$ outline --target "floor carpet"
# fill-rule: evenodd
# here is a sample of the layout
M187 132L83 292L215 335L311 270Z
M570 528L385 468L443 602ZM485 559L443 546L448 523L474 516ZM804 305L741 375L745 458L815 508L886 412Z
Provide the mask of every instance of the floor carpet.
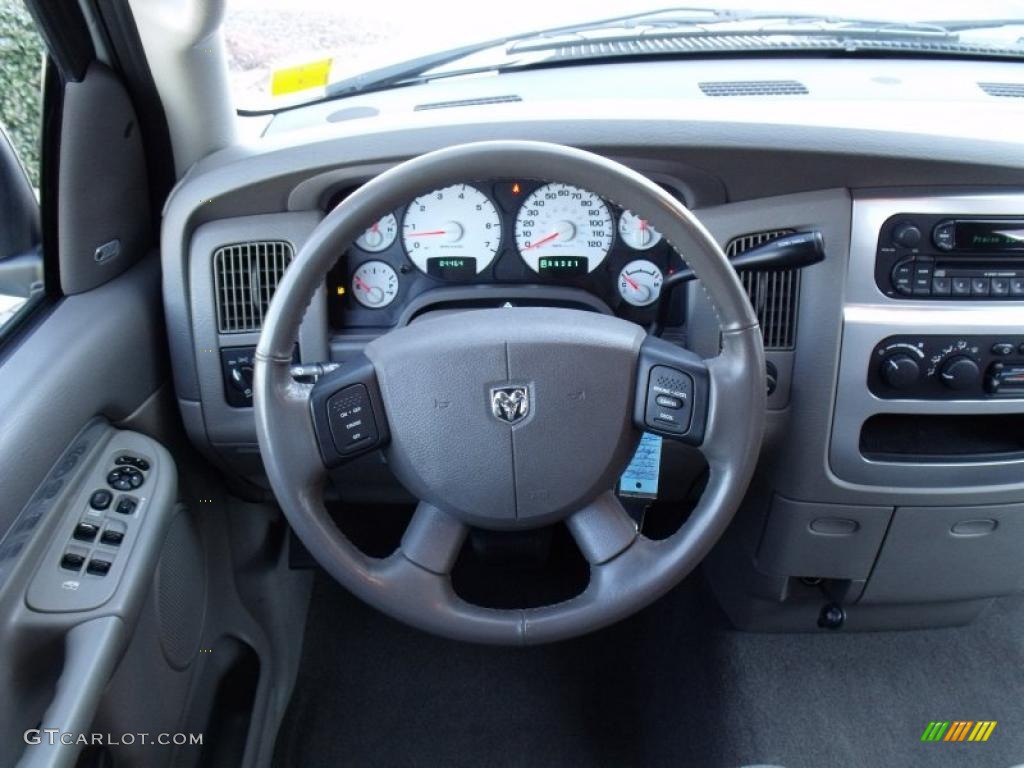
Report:
M697 578L692 579L637 616L594 635L554 645L527 649L489 648L440 640L403 626L370 609L324 577L318 578L308 620L304 658L292 702L278 741L275 763L286 768L405 766L706 766L713 768L765 765L805 768L828 766L958 766L1005 768L1024 763L1024 600L1000 600L978 621L965 628L905 632L805 635L760 635L731 631ZM930 720L998 720L988 743L924 743L919 740Z

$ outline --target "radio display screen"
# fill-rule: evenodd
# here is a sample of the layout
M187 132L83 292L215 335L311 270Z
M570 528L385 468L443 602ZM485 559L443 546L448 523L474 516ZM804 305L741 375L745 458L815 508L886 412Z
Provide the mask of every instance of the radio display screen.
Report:
M960 220L955 223L955 246L957 250L991 252L1024 251L1024 220L1008 221L968 221Z

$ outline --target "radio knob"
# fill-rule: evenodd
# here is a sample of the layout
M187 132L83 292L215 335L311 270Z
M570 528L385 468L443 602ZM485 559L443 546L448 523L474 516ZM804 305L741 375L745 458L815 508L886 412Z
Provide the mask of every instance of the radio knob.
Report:
M979 386L981 377L981 371L977 362L966 355L957 355L948 359L942 366L939 372L940 379L945 386L953 390L961 391Z
M898 390L906 390L911 388L920 380L920 370L917 360L909 354L903 353L895 353L885 357L880 366L880 375L883 381L888 387Z
M899 224L893 229L892 238L894 242L906 248L913 248L918 246L922 239L922 234L920 228L909 222L904 222Z

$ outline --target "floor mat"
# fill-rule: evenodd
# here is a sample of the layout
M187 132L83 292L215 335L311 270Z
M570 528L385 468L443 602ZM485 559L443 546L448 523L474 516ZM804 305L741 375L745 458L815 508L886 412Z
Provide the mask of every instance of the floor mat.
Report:
M980 620L965 628L905 632L807 635L760 635L728 631L717 608L695 578L631 619L594 635L554 645L527 649L490 648L441 640L401 625L372 610L321 575L313 594L300 677L278 741L275 764L287 768L387 766L704 766L720 768L765 764L797 768L829 766L961 766L1003 768L1024 763L1024 601L1016 598L998 601ZM934 720L994 720L999 722L986 743L920 742L923 731Z

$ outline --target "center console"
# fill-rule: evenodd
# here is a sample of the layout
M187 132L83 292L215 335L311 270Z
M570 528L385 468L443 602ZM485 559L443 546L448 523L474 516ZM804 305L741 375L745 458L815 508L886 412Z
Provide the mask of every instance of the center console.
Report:
M843 320L841 350L829 451L829 466L839 480L861 486L899 488L926 494L937 489L999 488L1024 490L1024 441L1017 438L1024 407L1024 196L991 194L911 199L864 198L855 201Z

